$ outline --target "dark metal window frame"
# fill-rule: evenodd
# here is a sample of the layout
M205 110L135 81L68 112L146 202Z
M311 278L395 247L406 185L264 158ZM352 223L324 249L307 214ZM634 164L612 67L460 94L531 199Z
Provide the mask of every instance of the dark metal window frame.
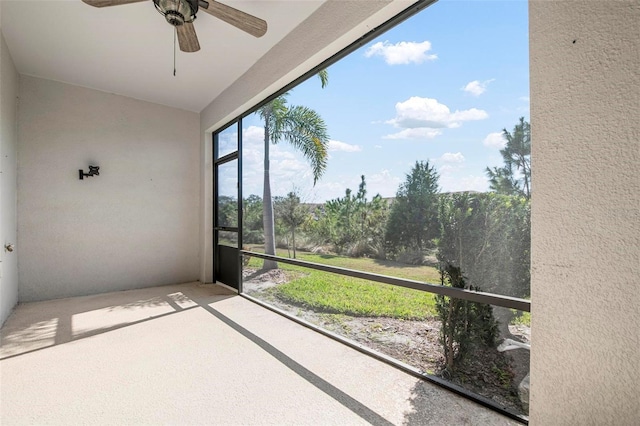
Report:
M214 167L218 161L238 159L238 231L239 294L243 297L305 326L403 370L415 376L438 385L499 412L524 424L528 424L528 418L499 405L493 401L452 383L408 365L344 337L328 331L243 293L242 288L242 259L243 255L266 259L346 276L365 279L370 281L410 288L435 294L529 312L532 304L529 300L490 293L472 291L361 271L259 253L242 249L242 214L243 210L242 199L242 119L256 112L259 108L317 74L321 70L327 68L371 41L383 33L408 19L438 0L420 0L386 22L372 30L328 59L266 98L213 133L214 149ZM216 160L218 134L234 124L238 123L238 151ZM214 197L214 230L217 204Z
M217 281L215 264L217 257L217 252L219 243L218 236L218 231L237 232L237 246L238 252L242 247L242 173L242 117L239 117L212 134L212 140L213 148L212 152L213 172L212 177L213 199L213 214L212 218L213 240L213 274L214 282ZM218 209L218 167L222 165L237 160L237 213L237 227L217 226ZM218 158L219 148L219 134L232 127L235 124L237 128L237 138L236 151L230 153ZM239 254L237 259L238 281L238 292L242 294L242 255Z
M239 248L243 247L241 242L242 230L242 119L256 112L259 108L308 79L316 75L320 70L325 69L371 41L386 31L398 25L437 1L438 0L420 0L383 24L375 28L322 63L285 86L281 89L241 115L223 126L213 133L214 139L214 164L232 159L238 158L239 205L238 216ZM530 312L530 301L491 293L487 293L464 290L424 283L417 281L398 278L320 264L267 255L255 252L241 250L240 257L244 254L285 263L296 264L301 266L354 277L358 277L378 282L406 287L437 294L441 294L466 300L475 301ZM238 151L215 160L217 152L217 136L234 124L238 124Z

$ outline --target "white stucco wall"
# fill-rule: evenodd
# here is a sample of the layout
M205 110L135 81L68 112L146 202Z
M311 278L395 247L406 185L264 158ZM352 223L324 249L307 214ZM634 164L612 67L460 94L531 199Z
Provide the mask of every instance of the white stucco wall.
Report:
M530 39L533 196L532 201L532 328L530 420L532 425L637 425L640 419L640 176L640 1L532 1L530 5Z
M48 299L165 284L193 281L199 279L198 239L199 227L200 144L199 114L153 104L120 96L22 75L19 88L18 209L19 297L21 301ZM100 175L79 180L78 169L88 170L88 164L100 165Z
M0 28L0 325L5 321L18 300L18 268L17 251L9 252L4 249L6 244L16 244L16 212L17 138L16 102L18 90L18 76Z

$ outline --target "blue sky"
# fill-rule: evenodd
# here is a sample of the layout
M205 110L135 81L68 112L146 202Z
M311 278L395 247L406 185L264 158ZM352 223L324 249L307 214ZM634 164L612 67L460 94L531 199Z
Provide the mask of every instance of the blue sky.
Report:
M501 165L502 127L511 130L521 116L529 120L528 22L526 1L463 1L441 0L328 68L330 84L322 90L319 78L312 78L291 91L288 100L291 105L305 105L317 111L327 123L330 137L328 169L314 188L310 170L304 158L283 141L271 149L272 195L283 195L295 188L306 202L319 202L343 196L346 188L357 190L361 175L365 174L369 197L379 193L385 197L392 197L416 161L429 161L439 171L441 191L489 190L484 168ZM262 193L262 124L255 115L243 120L244 196Z

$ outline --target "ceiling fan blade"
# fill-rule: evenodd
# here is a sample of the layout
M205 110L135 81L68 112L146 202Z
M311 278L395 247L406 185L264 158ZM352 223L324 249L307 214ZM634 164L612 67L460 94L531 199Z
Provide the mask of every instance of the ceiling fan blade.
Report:
M176 27L178 40L181 51L186 52L195 52L200 50L200 47L193 23L183 23L185 24Z
M261 37L267 32L267 22L249 14L236 9L232 7L213 0L209 0L208 7L203 7L203 6L201 1L200 10L203 10L211 15L224 21L231 25L256 37Z
M116 6L126 4L139 2L148 0L81 0L85 3L91 6L97 7L99 8L103 7Z

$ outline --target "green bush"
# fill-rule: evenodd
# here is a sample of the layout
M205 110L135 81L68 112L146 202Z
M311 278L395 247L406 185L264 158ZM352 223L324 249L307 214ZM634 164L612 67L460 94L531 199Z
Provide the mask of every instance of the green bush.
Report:
M460 268L468 284L476 288L480 287L485 291L515 297L528 297L530 293L530 202L523 197L502 195L493 193L454 193L440 196L439 219L441 229L438 245L438 260L445 265L452 265Z
M436 309L441 323L440 338L445 358L445 366L448 371L454 371L457 365L468 357L474 346L479 345L490 347L494 346L498 331L497 324L493 316L492 306L488 305L439 295L436 298ZM448 265L441 271L443 284L462 289L467 288L461 269L452 265Z

